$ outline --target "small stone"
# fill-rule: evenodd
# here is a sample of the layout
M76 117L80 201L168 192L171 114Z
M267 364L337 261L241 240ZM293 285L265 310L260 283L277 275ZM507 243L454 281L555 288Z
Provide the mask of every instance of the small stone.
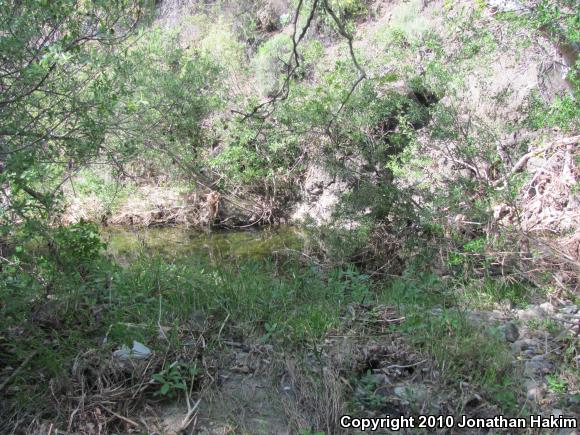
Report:
M424 402L428 395L428 390L424 385L418 384L409 384L395 387L393 391L395 395L401 398L411 402L420 403Z
M490 8L492 8L501 12L513 12L515 13L520 12L525 9L519 1L511 0L489 0L488 4Z
M569 406L579 406L580 404L580 394L572 394L570 395L569 395L567 400Z
M520 353L529 350L533 350L539 347L540 345L539 341L538 341L534 339L523 338L525 339L518 340L514 342L511 346L512 351L515 353Z
M552 371L553 367L552 363L546 359L543 355L534 356L530 361L526 361L524 371L525 375L531 377L548 373Z
M544 303L539 306L545 313L552 314L555 312L555 308L554 307L550 302L545 302L547 303Z
M371 377L372 381L378 385L381 385L390 384L390 380L388 376L382 373L378 373L371 375Z
M482 401L482 397L478 394L474 394L470 396L464 401L464 407L469 407L474 408L478 406Z
M247 374L251 373L251 369L246 365L241 365L243 366L237 366L232 368L231 371L235 373Z
M406 388L405 386L396 386L393 391L395 395L401 398L406 398L407 395Z
M539 402L544 398L545 394L545 389L541 385L534 381L528 381L525 385L527 399L532 401Z
M517 316L519 320L525 321L541 319L546 317L546 312L539 306L534 306L524 310L517 310Z
M566 306L561 309L560 308L560 312L564 314L568 314L572 315L577 313L578 311L578 306L574 305L570 305Z
M500 326L498 329L503 339L509 343L513 343L517 341L520 335L518 327L513 322L509 322Z
M510 310L514 308L513 302L509 299L504 299L500 301L500 304L503 309Z
M289 395L293 393L293 391L292 386L288 385L282 385L281 390L282 394L286 394Z
M469 169L461 169L457 172L461 175L461 177L470 179L474 177L474 173Z
M251 351L252 353L263 354L267 354L273 352L274 349L272 345L268 344L262 344L252 347Z

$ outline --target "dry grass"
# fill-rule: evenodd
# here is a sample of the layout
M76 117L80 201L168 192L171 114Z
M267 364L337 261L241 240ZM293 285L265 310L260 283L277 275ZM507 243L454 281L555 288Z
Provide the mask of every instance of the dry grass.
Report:
M287 359L283 364L284 373L283 384L289 393L282 395L282 404L290 426L299 429L314 429L331 434L338 434L346 432L338 426L340 417L346 413L347 408L344 393L344 386L336 368L330 367L323 367L318 373L314 373L302 364L292 359Z

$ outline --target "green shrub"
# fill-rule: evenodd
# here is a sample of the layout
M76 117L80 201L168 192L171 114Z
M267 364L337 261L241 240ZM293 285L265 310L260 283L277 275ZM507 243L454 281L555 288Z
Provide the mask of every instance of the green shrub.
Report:
M264 163L254 151L246 147L239 145L230 145L211 160L212 167L227 175L232 181L237 182L249 183L259 181L265 177L267 173L267 168Z
M80 264L84 266L89 265L99 258L105 246L100 237L98 226L92 223L83 222L66 227L61 227L57 229L52 237L52 242L54 243L59 260L63 264L69 267L78 267Z
M255 73L255 82L262 95L271 95L276 93L280 88L288 70L285 64L289 61L290 55L292 51L292 43L290 37L283 33L274 36L261 45L257 53L252 62Z
M549 105L544 102L540 96L533 93L528 102L529 108L527 122L531 128L538 129L549 127L558 127L565 131L573 132L580 129L580 111L575 97L571 95L558 95Z

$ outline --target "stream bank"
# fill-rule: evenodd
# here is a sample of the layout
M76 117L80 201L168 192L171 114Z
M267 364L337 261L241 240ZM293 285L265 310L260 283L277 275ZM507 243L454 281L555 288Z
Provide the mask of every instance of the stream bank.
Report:
M7 383L3 420L7 426L26 419L31 405L45 417L33 421L25 432L43 434L55 429L72 433L177 433L186 429L214 435L232 432L286 434L302 431L344 433L338 422L343 414L373 417L428 413L490 417L498 414L520 416L532 413L578 415L577 380L572 375L577 332L554 319L577 319L578 307L528 306L521 302L498 311L466 310L436 276L420 273L375 280L351 266L323 268L302 256L303 237L289 226L256 231L205 233L182 227L139 229L103 228L108 258L94 259L77 273L66 274L58 287L48 287L48 295L38 291L14 293L2 325L5 332L0 342L5 361L17 361L31 352L36 356L21 369L23 377L10 378L15 369L9 364L0 369L0 379ZM126 353L132 347L146 350L138 356ZM49 380L32 384L22 383L27 379ZM57 415L71 416L64 422Z

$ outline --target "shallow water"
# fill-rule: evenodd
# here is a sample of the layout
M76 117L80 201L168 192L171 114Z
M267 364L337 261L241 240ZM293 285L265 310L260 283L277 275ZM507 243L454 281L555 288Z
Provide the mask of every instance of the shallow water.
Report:
M236 259L252 259L257 260L269 257L276 254L300 249L302 245L302 240L298 231L290 226L279 226L256 231L234 231L202 232L182 227L137 228L113 227L108 227L101 230L103 240L107 245L107 250L120 264L128 264L141 254L152 255L158 254L167 259L175 259L202 256L208 257L213 261L221 262Z

